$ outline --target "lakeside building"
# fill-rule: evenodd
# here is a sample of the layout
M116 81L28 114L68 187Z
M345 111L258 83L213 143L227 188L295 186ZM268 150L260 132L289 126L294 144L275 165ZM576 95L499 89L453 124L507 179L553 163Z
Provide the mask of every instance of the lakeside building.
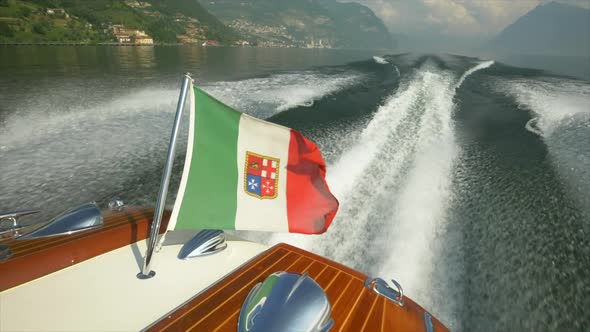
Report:
M46 14L53 16L61 17L65 18L69 18L69 14L62 8L47 8L46 10Z
M114 35L118 42L123 44L130 43L141 45L153 45L153 38L146 33L142 30L132 29L126 27L120 24L116 24L111 27L113 35Z
M128 35L124 35L118 34L120 35L115 35L116 38L119 43L131 43L131 37Z
M139 45L153 45L153 39L149 36L145 35L147 36L132 36L131 41L133 43Z
M203 41L202 46L220 46L222 45L218 42L220 41L214 40L208 40L204 42Z
M125 4L130 7L133 8L141 9L142 8L147 8L151 7L151 4L149 2L134 0L129 0L125 1Z

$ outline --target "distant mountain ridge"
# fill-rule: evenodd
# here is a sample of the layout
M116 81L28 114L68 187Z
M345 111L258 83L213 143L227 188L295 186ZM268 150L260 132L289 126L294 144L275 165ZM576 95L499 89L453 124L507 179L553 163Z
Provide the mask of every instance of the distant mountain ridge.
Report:
M552 2L551 3L538 6L523 16L506 28L495 38L489 43L488 48L501 51L524 54L583 55L590 55L590 10L583 8Z
M140 35L146 43L201 43L210 39L213 45L253 45L277 47L303 47L324 48L391 49L394 45L393 38L383 23L368 7L355 3L342 3L335 0L209 0L200 2L195 0L0 0L0 43L136 43Z
M223 22L232 27L246 38L270 46L324 47L345 48L376 48L387 49L394 47L394 41L391 35L383 23L369 8L357 3L343 3L333 0L201 0L201 4Z

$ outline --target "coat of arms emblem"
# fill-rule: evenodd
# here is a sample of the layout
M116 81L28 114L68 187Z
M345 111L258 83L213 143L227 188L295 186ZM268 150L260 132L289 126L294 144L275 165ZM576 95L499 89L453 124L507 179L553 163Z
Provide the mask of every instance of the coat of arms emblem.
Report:
M248 151L247 150L246 157L244 183L244 189L247 194L262 199L273 199L277 197L278 191L279 167L280 161L279 159L261 155Z

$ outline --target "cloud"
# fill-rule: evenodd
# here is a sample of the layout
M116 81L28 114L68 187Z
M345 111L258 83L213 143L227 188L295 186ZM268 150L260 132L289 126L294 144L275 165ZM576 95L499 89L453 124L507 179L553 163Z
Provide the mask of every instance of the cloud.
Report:
M400 33L408 35L421 34L431 34L464 38L474 38L491 36L496 34L535 7L542 3L550 2L550 0L359 0L358 2L368 6L380 17L393 33ZM590 8L590 0L559 0L559 2L589 8Z
M471 30L471 35L485 35L496 34L523 15L530 11L538 5L539 1L534 0L504 1L471 1L463 0L463 5L470 11L475 13L476 19L477 27Z
M469 9L469 8L459 2L451 0L423 0L423 4L429 13L425 20L427 22L444 34L459 34L470 33L475 30L479 30L477 19Z
M370 7L377 8L379 13L375 13L379 16L385 21L390 21L399 19L399 13L396 9L391 1L385 0L374 0L372 1L358 1L361 3L365 2L365 6L369 4L366 2L370 2Z

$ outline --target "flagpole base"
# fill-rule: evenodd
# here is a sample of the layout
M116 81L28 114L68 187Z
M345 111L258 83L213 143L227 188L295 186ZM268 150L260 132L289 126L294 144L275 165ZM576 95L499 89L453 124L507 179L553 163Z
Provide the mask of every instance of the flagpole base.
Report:
M149 279L155 276L156 274L156 272L152 270L147 275L140 272L136 275L138 279L143 280Z

